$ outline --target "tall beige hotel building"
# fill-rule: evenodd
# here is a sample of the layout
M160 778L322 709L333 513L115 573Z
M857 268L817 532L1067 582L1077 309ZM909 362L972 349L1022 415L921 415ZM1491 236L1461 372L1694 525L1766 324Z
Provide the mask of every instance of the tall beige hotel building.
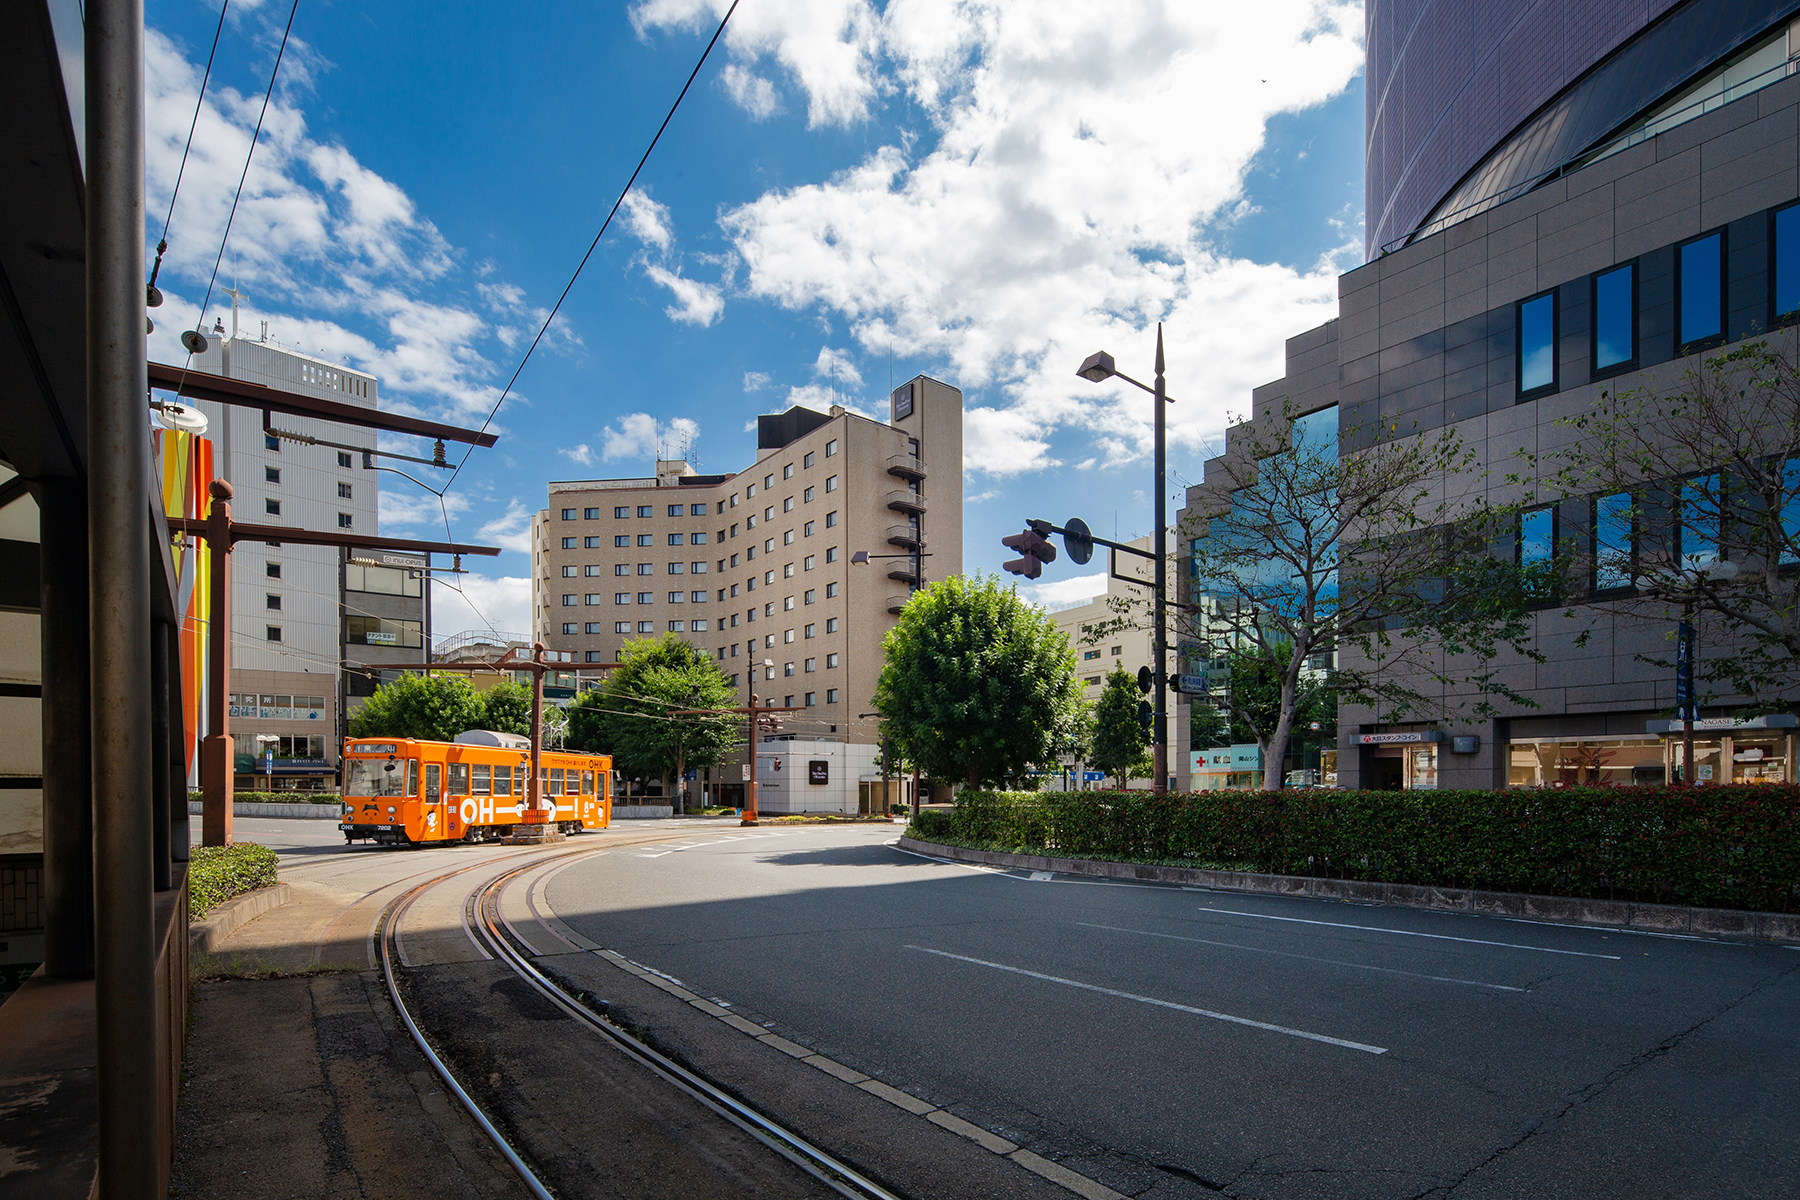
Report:
M921 375L893 391L887 424L834 407L825 413L798 406L759 418L756 462L733 474L699 474L686 461L658 461L655 477L552 482L532 529L533 638L554 649L573 651L579 663L612 663L626 639L675 633L712 656L742 694L806 710L782 718L782 733L801 738L879 743L879 722L866 719L883 660L882 641L919 580L943 579L962 572L963 401L959 389ZM739 764L715 772L711 791L727 803L738 795Z

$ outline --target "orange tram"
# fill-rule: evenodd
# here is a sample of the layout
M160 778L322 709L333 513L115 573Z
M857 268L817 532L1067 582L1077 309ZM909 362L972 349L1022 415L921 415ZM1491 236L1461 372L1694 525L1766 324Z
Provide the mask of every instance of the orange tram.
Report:
M395 845L490 841L505 837L527 820L530 744L527 738L472 730L452 742L386 738L348 739L344 745L341 831L349 843L360 839ZM546 821L568 834L610 825L613 791L611 756L547 750L540 754L540 793L554 809Z

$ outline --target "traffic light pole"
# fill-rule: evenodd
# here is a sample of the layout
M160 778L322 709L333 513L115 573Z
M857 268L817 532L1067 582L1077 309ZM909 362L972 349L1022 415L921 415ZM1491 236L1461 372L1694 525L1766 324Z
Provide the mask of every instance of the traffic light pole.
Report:
M759 823L756 749L758 724L762 718L778 713L804 712L803 706L777 706L760 704L758 694L751 693L749 705L735 708L703 708L670 710L669 716L688 715L745 715L748 741L747 755L749 766L748 779L746 783L746 801L739 824L746 826L755 826Z
M1154 652L1153 677L1154 697L1154 730L1153 753L1156 794L1166 793L1168 783L1168 758L1166 714L1167 688L1166 569L1167 565L1166 504L1166 425L1164 407L1166 402L1165 359L1161 326L1159 322L1155 362L1154 394L1155 422L1154 428L1155 512L1156 525L1155 542Z

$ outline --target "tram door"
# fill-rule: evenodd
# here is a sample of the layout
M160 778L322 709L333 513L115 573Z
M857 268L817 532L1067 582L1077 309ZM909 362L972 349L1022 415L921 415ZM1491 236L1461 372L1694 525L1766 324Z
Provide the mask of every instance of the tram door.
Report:
M598 819L598 803L595 795L594 772L585 770L581 773L580 819L585 826L592 826Z
M442 765L437 763L427 763L425 767L425 788L423 796L423 819L425 839L430 840L445 838L447 817L442 784Z

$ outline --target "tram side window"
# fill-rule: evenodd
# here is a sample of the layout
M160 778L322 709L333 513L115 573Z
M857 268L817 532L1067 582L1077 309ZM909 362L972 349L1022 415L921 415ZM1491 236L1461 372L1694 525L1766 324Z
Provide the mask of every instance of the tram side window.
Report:
M514 794L521 796L526 796L528 792L527 783L527 769L524 765L514 766L512 772L514 783Z
M507 796L511 794L511 769L505 765L498 765L493 768L493 794L497 796Z
M417 797L419 789L419 759L407 759L406 771L405 796Z
M490 773L492 768L487 764L473 764L472 769L472 795L491 795Z
M451 763L449 767L450 793L454 795L469 795L469 768L467 764L459 763Z
M549 772L549 782L548 795L553 796L563 795L564 771L560 768L552 768Z
M439 800L442 794L441 782L442 778L442 768L440 764L427 764L425 769L426 789L425 799L432 802Z
M590 796L594 794L594 773L591 771L582 771L582 795Z

